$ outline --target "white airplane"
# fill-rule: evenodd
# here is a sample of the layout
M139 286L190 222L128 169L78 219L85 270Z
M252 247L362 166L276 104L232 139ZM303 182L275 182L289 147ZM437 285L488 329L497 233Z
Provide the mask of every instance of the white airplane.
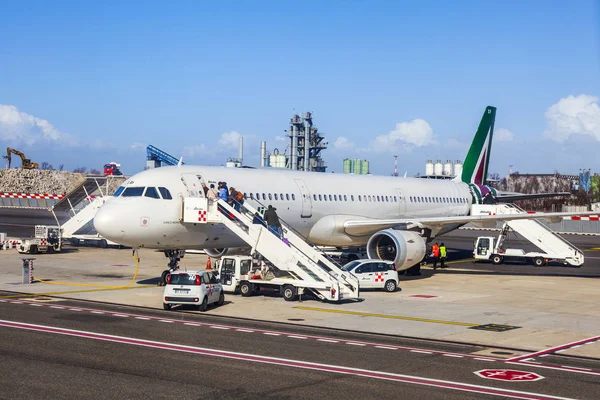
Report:
M471 204L482 203L486 194L498 195L495 189L484 184L490 155L496 108L487 106L463 167L462 176L449 180L319 173L271 169L209 167L184 165L146 170L129 178L100 209L94 219L95 228L103 237L117 243L138 248L161 249L171 260L170 267L175 266L181 249L202 249L213 258L247 248L247 244L222 224L190 224L179 222L183 197L204 197L200 183L212 184L222 181L245 194L246 200L255 208L268 205L276 207L279 218L314 244L325 246L366 246L369 257L395 261L398 270L406 270L415 264L407 254L424 256L427 242L436 236L449 232L469 222L526 219L537 217L529 214L497 215L488 216L470 215ZM548 213L555 218L573 213Z

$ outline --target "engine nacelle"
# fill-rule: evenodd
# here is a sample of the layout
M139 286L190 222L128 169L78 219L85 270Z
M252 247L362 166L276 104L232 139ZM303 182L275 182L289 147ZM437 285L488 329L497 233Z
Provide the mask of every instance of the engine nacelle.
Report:
M413 266L422 261L426 253L426 248L425 239L415 232L390 229L386 229L378 232L372 235L367 244L367 254L370 259L377 259L394 261L398 271L405 270Z
M251 248L241 248L237 247L235 248L222 248L204 249L204 251L209 257L217 259L227 255L249 255Z

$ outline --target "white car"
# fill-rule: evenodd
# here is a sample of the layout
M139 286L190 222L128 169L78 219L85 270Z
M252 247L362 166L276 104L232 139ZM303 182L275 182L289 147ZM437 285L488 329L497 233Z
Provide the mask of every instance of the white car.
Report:
M194 272L184 272L178 271L167 275L163 298L163 309L170 310L173 305L190 304L197 306L200 311L206 311L209 304L215 303L220 306L224 303L224 295L221 284L212 270L202 270Z
M388 292L393 292L397 290L399 282L398 273L396 269L395 264L391 261L372 259L363 259L349 262L342 267L342 269L351 273L359 279L359 285L360 289L383 289Z

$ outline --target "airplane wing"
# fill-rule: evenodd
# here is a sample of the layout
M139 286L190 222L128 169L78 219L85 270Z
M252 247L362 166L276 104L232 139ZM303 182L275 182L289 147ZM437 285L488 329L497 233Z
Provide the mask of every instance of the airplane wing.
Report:
M438 229L444 225L453 224L482 223L491 223L499 221L526 219L538 219L555 220L563 217L576 215L581 216L594 215L598 215L598 212L556 212L552 213L536 213L530 214L526 213L512 214L486 215L453 216L447 217L422 217L394 219L368 220L346 220L343 225L346 233L353 236L363 236L371 234L383 229L390 228L401 225L411 225Z
M522 200L542 198L561 197L571 196L571 192L544 193L528 194L512 192L502 192L498 191L497 196L494 198L499 202L513 202L517 200Z

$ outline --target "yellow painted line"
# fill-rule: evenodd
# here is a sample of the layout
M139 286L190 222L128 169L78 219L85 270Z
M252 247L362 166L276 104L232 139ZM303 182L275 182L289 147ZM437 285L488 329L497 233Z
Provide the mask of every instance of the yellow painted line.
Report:
M335 309L331 309L315 307L297 306L294 308L303 310L312 311L332 313L360 316L365 317L370 317L390 319L394 319L411 321L432 323L449 325L462 326L468 327L479 326L480 324L467 323L454 321L450 321L434 319L430 319L395 315L390 315L374 313L370 313L355 311L350 311Z
M596 248L592 248L584 250L583 249L584 252L595 251L600 251L600 247L594 247Z
M56 295L73 294L79 293L102 292L107 291L128 290L143 289L156 288L156 286L151 285L147 286L131 287L109 288L89 289L82 290L60 291L51 292L31 293L24 293L12 295L4 296L0 296L0 298L4 299L17 298L27 297L48 296Z

